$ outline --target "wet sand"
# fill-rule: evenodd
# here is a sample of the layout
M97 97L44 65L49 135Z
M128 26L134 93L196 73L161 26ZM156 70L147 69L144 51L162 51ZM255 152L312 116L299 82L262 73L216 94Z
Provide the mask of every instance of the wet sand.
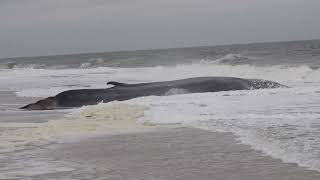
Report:
M55 173L32 177L32 179L101 179L120 180L125 179L140 180L192 180L196 179L203 180L278 180L316 180L320 179L320 173L316 171L311 171L293 164L284 163L279 160L273 159L258 152L245 145L239 144L233 135L228 133L218 133L186 128L176 128L152 132L117 135L95 138L73 143L62 144L49 148L44 155L56 161L62 161L73 164L75 169L71 172Z

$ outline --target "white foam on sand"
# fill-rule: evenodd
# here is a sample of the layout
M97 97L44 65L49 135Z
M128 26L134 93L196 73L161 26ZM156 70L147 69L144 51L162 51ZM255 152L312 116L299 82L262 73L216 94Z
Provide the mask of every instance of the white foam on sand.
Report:
M117 102L103 104L102 103L94 106L88 106L75 110L67 115L63 118L49 121L44 123L0 123L0 162L7 163L0 167L0 179L27 179L27 177L53 173L69 172L75 170L78 166L70 162L63 162L50 159L50 157L39 157L38 153L41 154L41 148L37 148L42 145L47 145L53 143L64 143L76 141L91 137L138 132L145 132L153 129L153 127L140 122L140 118L144 117L145 106L125 104ZM14 151L14 154L7 154ZM32 151L28 151L31 147Z
M0 123L0 128L5 128L0 135L1 144L0 145L0 152L8 152L21 149L32 146L44 145L53 142L59 142L72 141L83 138L94 136L111 134L135 132L151 129L151 127L138 122L144 116L145 106L137 105L131 105L114 102L115 103L101 104L94 106L89 106L83 107L68 115L65 118L57 120L52 120L45 123Z

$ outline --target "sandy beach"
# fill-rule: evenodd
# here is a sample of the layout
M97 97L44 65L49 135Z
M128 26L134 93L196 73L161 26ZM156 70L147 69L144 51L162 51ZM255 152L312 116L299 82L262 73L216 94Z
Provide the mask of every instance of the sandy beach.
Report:
M245 145L240 144L235 140L233 135L228 133L218 133L186 128L177 128L173 129L164 129L153 132L110 136L95 138L73 143L53 145L42 150L42 153L37 154L37 158L43 157L51 159L51 162L62 162L72 164L74 166L72 171L45 174L29 177L33 179L106 179L115 180L119 179L146 180L191 180L195 179L208 180L263 180L275 179L280 180L316 180L320 178L320 173L315 171L311 171L293 164L282 163L280 160L273 159L258 152Z

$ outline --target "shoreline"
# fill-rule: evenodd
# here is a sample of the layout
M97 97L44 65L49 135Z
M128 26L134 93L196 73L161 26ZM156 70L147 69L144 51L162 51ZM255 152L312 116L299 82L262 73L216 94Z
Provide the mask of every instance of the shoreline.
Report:
M160 130L156 130L152 132L134 133L91 138L77 142L62 144L50 148L44 155L53 159L67 163L72 163L76 166L75 171L59 173L55 173L54 176L46 175L42 175L34 178L45 179L50 177L61 178L88 177L83 179L90 179L100 177L109 177L106 179L180 179L188 180L196 179L207 180L211 179L224 180L253 180L260 179L267 180L271 179L284 180L315 180L320 179L320 172L309 170L292 163L284 163L280 160L272 158L245 145L239 143L231 133L220 133L188 128L163 128Z

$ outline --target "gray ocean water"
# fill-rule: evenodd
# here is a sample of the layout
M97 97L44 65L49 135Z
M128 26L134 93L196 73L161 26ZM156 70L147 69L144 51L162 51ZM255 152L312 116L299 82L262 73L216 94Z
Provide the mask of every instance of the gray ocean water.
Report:
M215 175L220 179L297 179L320 179L320 40L280 42L168 49L97 53L32 57L10 58L0 59L0 179L193 179L197 177L201 179L210 179ZM171 80L200 76L230 76L244 78L255 78L271 80L290 86L289 88L190 94L177 93L170 96L156 97L143 97L121 102L103 103L78 109L51 111L20 111L19 107L45 97L51 96L65 90L83 88L106 88L108 80L129 83Z
M54 69L65 68L82 68L105 67L141 67L164 66L172 66L182 64L196 63L201 60L208 61L215 61L218 59L223 58L220 62L225 64L236 65L246 64L255 65L287 65L291 66L300 65L307 65L313 68L319 68L320 44L320 40L311 40L309 41L299 41L285 42L263 43L245 44L235 45L214 46L202 47L181 48L171 49L147 50L120 52L94 53L83 54L65 55L17 58L11 58L1 59L0 67L3 69L7 69L28 67L37 68L50 68Z

